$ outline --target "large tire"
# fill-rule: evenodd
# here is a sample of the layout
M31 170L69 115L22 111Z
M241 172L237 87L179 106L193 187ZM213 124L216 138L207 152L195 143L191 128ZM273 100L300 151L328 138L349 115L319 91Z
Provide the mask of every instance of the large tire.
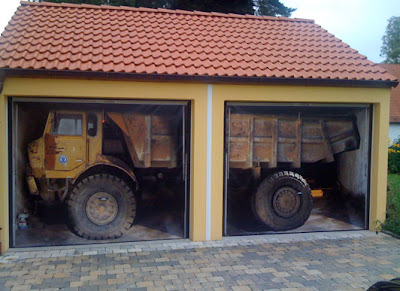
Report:
M294 229L303 225L309 217L312 209L312 199L310 187L304 178L299 174L289 171L282 171L273 174L265 179L258 188L253 200L253 212L255 212L257 218L272 230L279 231Z
M84 179L75 186L67 202L70 226L75 233L83 238L96 240L117 238L121 236L131 227L136 215L136 200L135 195L130 187L122 180L117 177L106 174L97 174Z

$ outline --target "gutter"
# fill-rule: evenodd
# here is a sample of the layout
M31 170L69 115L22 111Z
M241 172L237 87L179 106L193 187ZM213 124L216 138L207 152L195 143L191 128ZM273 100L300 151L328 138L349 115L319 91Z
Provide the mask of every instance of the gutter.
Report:
M119 80L150 81L172 81L195 82L210 84L245 84L266 85L264 84L275 85L316 86L343 87L356 87L379 88L385 88L396 87L399 81L365 80L333 79L292 78L268 77L212 76L186 75L149 74L128 73L110 72L78 71L63 70L29 69L18 69L2 68L0 71L1 81L8 77L36 77L34 78L47 77L79 78L92 79Z

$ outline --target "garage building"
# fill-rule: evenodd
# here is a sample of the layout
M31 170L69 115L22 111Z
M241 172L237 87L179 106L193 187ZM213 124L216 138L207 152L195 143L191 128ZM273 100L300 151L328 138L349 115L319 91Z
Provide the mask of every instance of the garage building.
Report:
M0 39L1 96L0 113L1 154L0 181L0 223L2 248L77 243L86 243L97 236L78 224L69 207L65 223L72 225L77 237L60 237L59 225L51 226L55 216L65 211L49 202L44 211L38 202L44 200L71 203L78 188L92 180L101 179L105 185L112 180L105 179L118 167L135 182L131 190L166 195L165 201L181 201L173 210L150 204L140 221L145 229L159 228L156 236L134 237L128 240L176 238L189 238L194 241L219 240L222 236L291 231L311 231L357 229L375 229L377 220L385 220L390 89L398 84L394 77L310 20L154 9L85 5L22 2ZM124 203L99 188L87 201L75 202L86 215L87 223L100 229L116 223ZM102 157L106 151L127 162L101 174L109 160L89 175L79 178L78 169L87 169L99 161L99 155L91 157L91 142L102 132ZM49 141L37 161L41 170L35 171L32 153L37 150L31 143L41 139ZM143 145L132 133L142 116ZM36 238L44 238L38 228L49 230L49 241L37 242ZM163 190L139 190L146 185L163 185ZM61 123L74 124L74 132L63 131ZM42 195L32 199L32 180ZM293 188L285 181L275 190L275 181L295 180ZM106 143L106 135L113 141L123 136L121 144ZM65 138L63 147L56 139L53 148L49 144L60 136ZM40 215L51 209L50 222ZM121 235L112 233L105 238L112 239ZM35 228L33 219L38 219L40 227ZM259 222L251 222L251 212ZM182 194L180 199L168 194Z

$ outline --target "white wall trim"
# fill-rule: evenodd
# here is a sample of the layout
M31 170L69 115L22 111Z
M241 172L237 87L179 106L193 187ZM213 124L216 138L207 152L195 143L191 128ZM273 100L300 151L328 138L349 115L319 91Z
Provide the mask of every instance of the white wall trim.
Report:
M207 94L207 164L206 187L206 240L211 240L211 182L212 176L211 172L212 166L212 85L208 83Z
M397 139L400 135L400 124L396 123L390 123L389 128L389 146L391 146L395 139Z

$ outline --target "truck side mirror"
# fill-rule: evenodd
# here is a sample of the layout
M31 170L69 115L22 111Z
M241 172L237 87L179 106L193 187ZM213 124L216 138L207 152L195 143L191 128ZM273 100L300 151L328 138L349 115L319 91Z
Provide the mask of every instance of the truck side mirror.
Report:
M92 113L89 113L87 116L87 132L88 136L89 136L93 137L97 135L97 118L96 114Z

